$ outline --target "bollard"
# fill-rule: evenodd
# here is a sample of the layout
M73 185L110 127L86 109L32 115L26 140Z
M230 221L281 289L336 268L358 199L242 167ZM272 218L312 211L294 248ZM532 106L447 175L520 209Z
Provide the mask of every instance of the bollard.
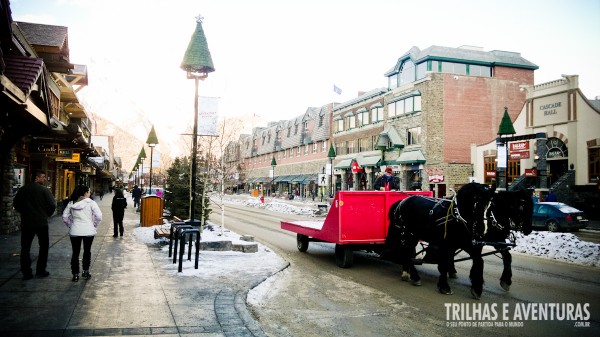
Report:
M200 229L182 229L180 234L181 240L180 246L178 272L182 272L182 265L183 257L185 246L185 236L189 234L188 261L191 261L191 247L193 234L196 233L196 240L195 263L195 269L198 269L199 252L200 246Z
M173 264L177 263L176 262L177 256L177 251L180 233L183 230L191 229L194 227L187 225L180 225L176 227L175 232L174 238L175 242L174 245L173 260Z

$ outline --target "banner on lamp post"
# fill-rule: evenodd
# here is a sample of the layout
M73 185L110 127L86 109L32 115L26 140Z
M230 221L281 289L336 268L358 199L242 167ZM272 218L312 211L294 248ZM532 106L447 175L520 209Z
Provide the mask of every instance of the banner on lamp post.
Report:
M507 159L506 146L504 145L498 145L497 150L497 167L500 168L506 168L507 166Z
M217 132L218 114L218 98L214 97L200 96L198 99L198 136L218 136Z

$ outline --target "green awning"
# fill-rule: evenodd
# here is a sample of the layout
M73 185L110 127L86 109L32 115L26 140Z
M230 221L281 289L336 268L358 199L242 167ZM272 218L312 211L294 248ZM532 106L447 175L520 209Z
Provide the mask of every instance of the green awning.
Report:
M388 128L384 129L380 134L376 144L377 149L387 150L389 148L404 148L405 146L400 135L393 125Z
M302 175L294 175L290 181L292 183L301 183L304 179L305 175L301 174Z
M357 157L357 161L360 166L364 168L364 167L368 167L379 166L380 160L381 160L381 156L379 155L375 155L377 156L364 156L366 157L361 156Z
M403 151L400 155L400 157L395 160L396 163L401 164L416 164L425 163L426 161L424 156L420 150L415 150L411 151Z
M275 176L275 180L273 180L277 183L278 182L289 182L292 176L288 175L283 175L281 176Z
M316 183L316 182L318 178L318 174L307 174L306 176L305 174L304 181L301 183L306 184L310 184L312 182Z
M353 159L343 159L345 160L341 160L338 164L334 166L334 169L347 169L351 168L351 164Z

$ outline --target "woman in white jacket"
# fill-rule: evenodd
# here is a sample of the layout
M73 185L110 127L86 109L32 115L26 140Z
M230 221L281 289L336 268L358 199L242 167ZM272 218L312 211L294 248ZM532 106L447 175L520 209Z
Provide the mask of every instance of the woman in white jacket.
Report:
M72 251L71 268L73 276L72 281L76 283L79 279L79 257L82 241L84 249L82 263L83 270L82 277L87 280L92 277L89 271L91 262L91 248L93 240L97 232L97 227L102 219L102 214L96 202L90 199L90 188L84 185L78 185L74 190L69 199L69 202L64 211L62 216L65 223L69 229L70 240L72 245Z

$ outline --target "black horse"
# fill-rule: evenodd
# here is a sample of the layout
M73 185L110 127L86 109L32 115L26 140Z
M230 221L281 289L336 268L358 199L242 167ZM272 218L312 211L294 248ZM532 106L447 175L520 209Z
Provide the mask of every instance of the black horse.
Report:
M473 246L472 251L475 251L476 255L481 255L482 251L484 245L492 245L501 255L504 267L500 280L500 285L504 290L509 291L512 281L512 271L511 267L512 257L510 253L508 245L505 243L508 238L512 245L515 241L512 231L520 231L527 235L531 233L532 229L533 202L531 192L526 190L521 190L517 191L499 191L494 194L489 207L486 213L486 229L483 236L482 241ZM481 295L479 288L470 290L475 299L479 299ZM449 269L454 270L453 266Z
M482 240L485 230L484 215L489 208L495 189L482 184L470 183L465 185L457 192L452 200L431 198L419 196L412 196L396 203L391 206L389 213L390 224L382 258L398 262L403 266L403 272L402 279L406 281L411 280L413 284L420 285L420 277L412 260L416 246L419 240L429 242L425 259L431 262L437 262L440 275L437 286L440 292L444 294L453 294L447 280L449 271L455 273L453 266L454 252L460 249L465 250L473 259L473 265L471 271L472 286L481 294L483 282L483 261L481 257L481 248L473 246L473 241Z

